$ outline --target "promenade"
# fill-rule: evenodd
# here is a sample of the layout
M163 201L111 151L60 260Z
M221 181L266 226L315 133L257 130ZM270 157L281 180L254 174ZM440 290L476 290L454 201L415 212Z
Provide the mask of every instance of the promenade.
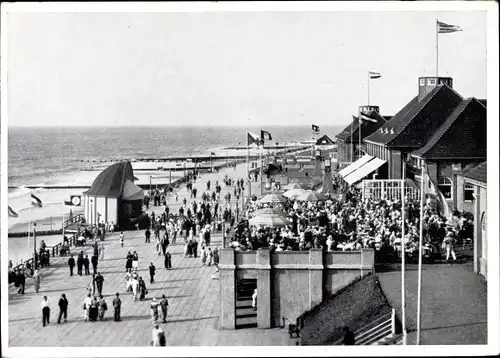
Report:
M160 298L164 293L169 301L168 319L166 324L160 323L160 327L166 332L167 346L260 345L295 345L295 340L289 339L286 329L262 329L222 330L218 329L220 300L218 274L213 267L203 266L200 258L185 258L183 254L183 240L178 238L178 244L168 246L172 257L172 270L168 271L164 268L164 258L156 253L156 241L152 238L149 244L145 243L144 230L125 232L124 248L119 247L118 232L107 236L104 242L105 248L104 260L99 261L98 269L104 277L103 293L109 308L106 314L106 321L85 322L83 315L83 302L91 276L70 276L66 257L53 259L51 268L41 270L42 277L40 290L37 295L29 278L24 295L18 295L15 287L9 285L9 345L16 347L44 347L59 346L70 347L93 346L148 346L151 339L152 323L150 305L152 297ZM132 301L131 293L126 293L125 270L125 258L128 250L137 251L139 258L139 273L145 281L149 293L144 301ZM194 184L200 194L205 190L207 179L214 185L216 180L221 181L226 173L233 178L246 178L246 165L239 165L236 169L228 168L216 173L206 174ZM69 300L68 323L57 324L58 300L63 292ZM48 295L51 310L50 325L42 327L41 302L43 295ZM113 322L112 301L118 291L122 300L122 322ZM168 197L171 212L176 212L183 198L189 194L183 185L179 190L179 203L175 204L175 197ZM156 267L155 284L149 284L149 264L151 260ZM212 237L212 248L223 245L220 231ZM160 213L160 207L150 207L148 212ZM228 189L223 185L222 199ZM91 247L84 250L91 256ZM71 252L79 252L75 247Z

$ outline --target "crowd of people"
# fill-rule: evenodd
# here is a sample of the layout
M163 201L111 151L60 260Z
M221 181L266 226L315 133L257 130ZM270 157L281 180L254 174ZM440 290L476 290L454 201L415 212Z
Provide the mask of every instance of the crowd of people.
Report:
M257 210L267 207L272 207L282 212L289 220L289 225L278 227L252 226L246 221L237 226L232 246L239 250L255 250L261 247L268 247L273 251L308 250L312 248L328 250L358 250L364 248L374 248L381 260L388 260L400 255L402 240L406 255L413 257L418 256L420 229L420 199L405 198L404 237L402 239L402 203L400 199L392 200L383 200L363 199L359 189L345 185L339 177L334 177L335 192L324 201L306 201L288 200L282 203L264 204L254 201L247 207L247 217L252 218ZM457 259L452 245L458 241L471 241L473 236L472 228L473 220L471 214L455 212L452 218L446 219L439 212L436 204L429 200L425 203L423 220L424 256L431 258L444 252L447 262L450 258Z

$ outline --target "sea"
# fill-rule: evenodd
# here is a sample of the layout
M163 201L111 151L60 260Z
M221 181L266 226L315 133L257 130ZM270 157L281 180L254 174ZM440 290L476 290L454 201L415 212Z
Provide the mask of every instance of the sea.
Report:
M125 127L10 127L8 133L8 179L9 187L18 187L25 185L51 185L72 182L76 175L80 175L82 170L89 167L89 162L99 161L132 159L142 157L161 157L183 155L207 154L213 150L228 146L246 145L246 130L259 134L261 127L198 126L190 127ZM311 126L268 126L264 129L271 133L273 142L281 143L312 139ZM341 126L321 126L321 133L333 137L341 130ZM10 188L9 194L16 189Z

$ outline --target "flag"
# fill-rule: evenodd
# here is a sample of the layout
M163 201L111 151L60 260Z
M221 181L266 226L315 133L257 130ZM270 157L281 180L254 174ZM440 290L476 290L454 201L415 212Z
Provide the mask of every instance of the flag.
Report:
M377 123L377 120L374 119L361 113L360 117L360 121L363 120L369 121L375 123Z
M317 134L320 132L319 126L312 124L312 131Z
M31 193L31 204L34 206L39 207L43 207L42 202L38 197Z
M261 139L262 141L267 140L272 140L272 137L270 133L264 130L261 130Z
M382 75L380 73L376 72L369 71L368 74L369 72L369 78L372 79L377 79L382 77Z
M261 139L256 134L249 132L247 132L247 146L254 144L260 145L261 141Z
M211 152L210 154L211 156L215 156L216 155L215 152Z
M8 213L10 217L17 217L19 216L17 212L15 212L9 205L8 207Z
M456 25L451 25L438 21L437 20L438 33L451 33L461 31L463 30L458 26Z
M424 178L421 179L424 180L424 193L422 193L424 199L426 194L429 194L437 200L439 210L444 217L448 219L451 218L453 212L450 207L443 193L439 190L437 185L428 174L426 169L424 166Z

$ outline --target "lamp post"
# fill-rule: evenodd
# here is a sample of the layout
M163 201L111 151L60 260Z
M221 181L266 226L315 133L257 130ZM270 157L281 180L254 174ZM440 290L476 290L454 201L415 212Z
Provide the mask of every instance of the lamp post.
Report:
M37 269L38 263L36 249L37 251L36 236L36 223L33 223L33 234L34 246L34 250L33 255L34 253L33 259L34 269Z

